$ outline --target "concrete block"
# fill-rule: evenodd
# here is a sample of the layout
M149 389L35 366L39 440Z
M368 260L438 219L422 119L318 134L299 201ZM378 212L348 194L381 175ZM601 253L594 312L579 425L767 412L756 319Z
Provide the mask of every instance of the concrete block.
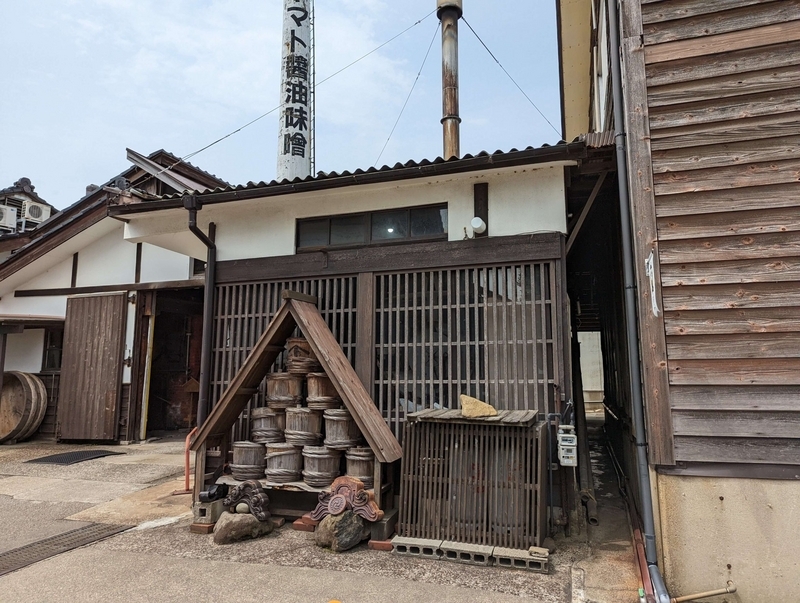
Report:
M193 506L194 523L201 524L215 524L225 509L222 499L221 499L208 503L196 502Z
M440 549L441 541L437 540L410 538L397 536L391 540L394 554L412 556L430 559L440 559L442 554Z
M395 530L398 518L398 511L396 508L388 511L385 511L384 516L381 520L370 525L371 535L371 539L381 541L390 540Z
M496 566L509 568L520 569L542 573L549 573L549 555L541 556L539 555L533 556L529 550L523 550L500 547L494 547L492 554Z
M440 546L442 553L443 559L466 564L484 566L491 566L493 563L492 553L494 547L489 546L449 541L443 541Z

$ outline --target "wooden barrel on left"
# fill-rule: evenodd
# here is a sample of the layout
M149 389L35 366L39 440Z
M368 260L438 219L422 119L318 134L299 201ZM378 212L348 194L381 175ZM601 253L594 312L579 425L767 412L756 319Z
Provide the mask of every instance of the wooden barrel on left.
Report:
M44 384L39 378L32 374L14 371L4 373L2 392L0 392L0 443L10 441L21 441L33 435L39 427L44 417L47 407L47 392Z

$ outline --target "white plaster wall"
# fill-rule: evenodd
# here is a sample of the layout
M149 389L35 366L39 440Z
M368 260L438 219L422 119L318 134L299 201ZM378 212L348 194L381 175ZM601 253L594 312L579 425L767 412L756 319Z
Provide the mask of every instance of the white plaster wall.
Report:
M8 315L64 317L66 310L66 296L26 297L14 297L14 291L7 291L0 299L0 315ZM42 273L19 285L15 289L44 289L69 287L71 282L72 266L72 258L65 260Z
M123 284L132 283L135 279L136 245L124 240L123 233L123 225L119 224L113 231L83 248L79 252L76 286L80 287L89 286Z
M18 371L34 373L39 373L42 367L45 333L45 329L27 329L20 333L12 333L7 336L7 342L5 366L5 371Z
M130 358L132 359L134 340L134 334L136 314L135 309L135 304L131 304L130 299L127 303L127 309L125 341L125 347L123 356L123 360ZM122 382L125 384L130 384L131 382L132 367L125 364L123 367L123 373Z
M142 247L141 282L156 282L184 280L190 277L190 257L159 247L145 243ZM132 244L124 241L125 246ZM120 239L123 237L120 232Z
M595 401L602 400L603 384L602 357L600 336L600 332L579 332L578 337L580 349L581 376L586 399L589 401Z
M491 237L548 231L566 232L563 162L536 167L505 168L501 170L368 186L359 186L205 206L198 216L199 226L206 231L209 221L217 224L218 260L289 255L295 252L295 228L297 219L396 208L444 203L448 204L448 235L450 240L462 240L465 234L472 234L469 223L473 216L473 185L478 182L489 182L489 233ZM200 258L205 258L205 250L186 230L186 210L176 209L132 217L124 228L127 240L147 242Z
M800 541L797 537L800 520L800 481L757 479L694 477L658 475L658 489L664 574L670 594L674 597L721 588L731 579L736 585L738 593L724 597L730 603L785 603L798 600L800 589Z

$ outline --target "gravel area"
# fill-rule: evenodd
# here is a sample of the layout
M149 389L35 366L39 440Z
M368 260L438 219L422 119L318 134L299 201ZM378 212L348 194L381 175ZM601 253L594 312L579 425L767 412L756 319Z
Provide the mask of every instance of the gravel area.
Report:
M580 543L561 543L557 552L550 557L551 574L545 575L524 571L470 566L444 561L435 561L396 556L390 553L369 550L365 544L344 553L336 554L315 545L313 534L294 530L287 524L267 537L225 546L214 545L211 536L191 534L188 529L189 519L176 524L151 530L129 531L94 545L105 549L186 558L332 570L358 574L362 573L448 586L456 586L521 596L533 596L543 603L569 603L571 598L570 565L590 554L588 546Z

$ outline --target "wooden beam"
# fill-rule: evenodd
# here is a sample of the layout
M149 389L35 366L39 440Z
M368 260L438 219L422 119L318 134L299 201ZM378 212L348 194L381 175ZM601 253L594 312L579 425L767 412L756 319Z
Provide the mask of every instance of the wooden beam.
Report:
M155 282L149 283L131 283L125 284L47 289L36 289L18 290L14 292L14 297L37 297L71 295L79 295L108 292L127 291L144 291L170 289L203 288L205 282L201 279L190 279L192 280Z
M475 233L474 237L487 237L489 233L488 204L489 199L488 188L488 183L484 182L474 184L474 216L482 219L487 226L485 231L482 233Z
M372 391L374 379L374 368L373 355L374 351L375 301L375 278L373 273L359 273L357 283L356 322L356 341L355 368L363 386L368 392Z
M383 463L390 463L402 457L402 449L369 395L316 307L306 302L289 300L289 310L308 341L317 358L339 394L373 451L377 460Z
M603 184L608 172L602 172L598 178L588 199L584 206L578 219L566 243L566 254L569 255L571 249L576 239L585 220L592 208L595 200Z
M318 303L318 297L298 292L286 289L282 291L282 299L285 300L293 299L294 300L303 301L315 305Z

